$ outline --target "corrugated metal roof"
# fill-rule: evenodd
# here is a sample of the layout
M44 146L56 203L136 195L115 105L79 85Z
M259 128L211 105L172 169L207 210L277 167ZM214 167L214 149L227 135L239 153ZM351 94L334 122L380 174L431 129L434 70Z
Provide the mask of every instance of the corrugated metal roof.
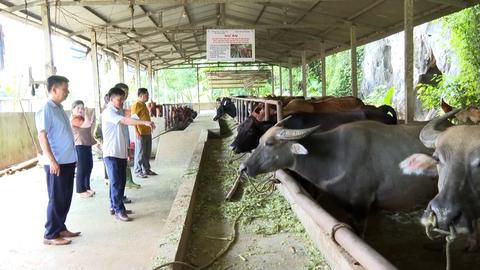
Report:
M350 25L356 26L357 45L362 45L403 30L403 19L404 1L400 0L296 0L245 1L222 0L165 0L161 1L147 0L80 0L50 1L50 12L52 24L58 27L58 31L84 44L89 45L90 32L92 28L96 30L98 43L106 50L117 52L122 45L125 56L132 60L136 58L138 52L141 64L146 65L151 60L155 69L165 68L180 64L190 64L205 61L206 49L205 28L238 28L255 26L256 31L256 61L284 66L301 64L300 53L306 49L307 63L319 57L322 43L327 55L348 49L350 45ZM479 3L480 0L415 0L414 5L415 24L417 25ZM40 5L46 0L28 0L26 6L24 0L0 0L0 9L24 18L27 13L30 19L39 22L41 11ZM132 21L130 3L134 3L133 8L133 25L136 31L131 31Z

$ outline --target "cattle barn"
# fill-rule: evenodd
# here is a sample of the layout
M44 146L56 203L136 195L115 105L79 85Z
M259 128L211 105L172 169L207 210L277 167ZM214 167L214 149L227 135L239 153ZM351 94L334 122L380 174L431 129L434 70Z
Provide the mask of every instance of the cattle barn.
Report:
M478 5L479 0L143 0L0 0L0 203L3 215L0 236L0 269L422 269L479 269L480 264L475 237L480 209L479 180L474 177L479 163L478 142L469 142L465 132L478 133L478 129L453 127L450 119L461 116L477 123L477 111L461 111L442 105L447 114L430 122L414 122L417 99L414 81L414 55L419 49L414 39L414 27ZM403 31L402 50L394 53L403 56L403 92L401 114L388 105L374 106L359 98L357 48ZM351 93L342 97L327 96L327 57L349 50ZM318 62L318 96L308 95L310 65ZM177 93L167 80L194 84L183 87L189 94ZM85 100L85 113L77 105L69 106L75 99ZM460 158L446 158L451 147ZM82 191L81 176L90 182ZM74 52L78 62L66 61ZM454 173L466 175L454 181ZM85 143L82 136L96 140ZM271 86L267 95L260 90ZM87 151L91 161L84 162ZM92 170L82 167L90 162ZM12 71L16 79L7 78Z

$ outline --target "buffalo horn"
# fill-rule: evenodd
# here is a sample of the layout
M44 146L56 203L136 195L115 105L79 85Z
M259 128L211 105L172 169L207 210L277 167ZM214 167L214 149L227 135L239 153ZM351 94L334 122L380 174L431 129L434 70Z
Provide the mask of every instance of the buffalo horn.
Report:
M274 126L277 127L282 127L285 121L286 122L290 117L291 119L291 115L289 116L288 116L275 124Z
M288 129L284 128L280 129L276 136L279 140L299 140L304 138L308 136L315 131L321 126L319 125L310 128L300 129Z
M431 148L435 148L435 142L439 135L449 127L453 125L447 120L447 119L453 116L461 110L459 109L455 109L443 115L430 120L428 124L421 130L419 137L421 141L426 147Z

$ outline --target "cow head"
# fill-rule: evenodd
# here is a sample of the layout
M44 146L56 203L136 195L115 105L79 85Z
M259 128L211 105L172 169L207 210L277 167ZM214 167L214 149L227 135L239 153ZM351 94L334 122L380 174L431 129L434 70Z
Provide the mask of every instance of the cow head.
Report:
M216 121L225 114L227 114L231 116L232 118L235 117L236 117L236 109L235 105L230 98L226 97L223 97L221 101L219 106L217 109L216 116L212 119L215 121Z
M476 219L480 216L480 126L467 125L448 127L445 124L447 118L455 115L459 110L454 110L441 117L432 120L421 131L420 138L424 145L435 150L434 154L430 156L423 154L414 154L399 164L405 174L419 174L438 175L438 193L430 202L422 218L422 223L427 226L433 225L440 229L448 231L451 225L455 228L457 232L474 232ZM431 216L435 222L431 223Z
M243 122L238 126L237 131L237 135L235 139L230 146L233 151L238 154L239 153L249 152L256 148L262 135L271 127L275 124L270 121L263 121L261 122L254 118L255 117L250 116Z
M293 166L295 161L295 155L304 155L308 154L308 150L296 141L306 137L318 129L319 126L305 129L287 129L276 125L268 130L261 138L258 146L247 160L240 165L240 171L244 172L253 177L259 174L274 171L278 169L289 168Z

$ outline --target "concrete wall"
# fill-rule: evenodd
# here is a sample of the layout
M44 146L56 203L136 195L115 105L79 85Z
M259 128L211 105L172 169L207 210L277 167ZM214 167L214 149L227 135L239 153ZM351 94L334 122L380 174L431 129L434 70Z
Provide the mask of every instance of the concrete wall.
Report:
M14 164L36 157L37 153L31 137L29 133L22 113L0 113L0 170ZM26 113L31 132L38 145L38 141L36 135L36 130L34 126L34 113Z

